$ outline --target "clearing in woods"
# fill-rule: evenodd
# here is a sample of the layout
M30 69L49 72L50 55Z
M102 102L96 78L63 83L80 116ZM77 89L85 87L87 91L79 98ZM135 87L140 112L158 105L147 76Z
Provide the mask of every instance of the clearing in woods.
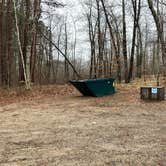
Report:
M81 97L79 93L74 90L73 93L73 87L67 85L65 86L56 85L44 90L39 89L27 95L23 94L21 97L14 93L8 95L8 100L7 102L1 94L0 119L0 165L9 166L30 166L28 165L39 166L43 165L52 166L101 166L106 165L111 166L120 165L125 166L130 165L134 166L147 165L166 165L166 101L160 102L145 102L140 100L139 89L132 85L118 86L116 95L98 98L86 97Z

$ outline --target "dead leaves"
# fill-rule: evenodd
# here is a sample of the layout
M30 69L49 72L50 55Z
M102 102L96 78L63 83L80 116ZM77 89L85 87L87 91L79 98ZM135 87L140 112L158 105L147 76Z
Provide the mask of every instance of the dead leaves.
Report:
M0 105L4 105L17 102L24 101L30 101L46 97L63 96L68 96L72 95L76 93L76 91L72 86L68 85L50 85L48 86L33 86L31 90L32 91L27 91L22 87L21 87L14 89L8 90L0 89Z

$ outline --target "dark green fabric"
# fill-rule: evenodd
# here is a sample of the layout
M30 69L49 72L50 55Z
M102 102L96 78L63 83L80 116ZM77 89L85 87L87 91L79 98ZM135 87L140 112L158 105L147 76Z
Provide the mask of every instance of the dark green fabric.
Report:
M93 96L97 97L102 96L113 94L115 93L115 89L113 85L114 81L114 79L112 78L101 78L99 79L90 79L74 81L70 81L72 85L73 85L85 96Z

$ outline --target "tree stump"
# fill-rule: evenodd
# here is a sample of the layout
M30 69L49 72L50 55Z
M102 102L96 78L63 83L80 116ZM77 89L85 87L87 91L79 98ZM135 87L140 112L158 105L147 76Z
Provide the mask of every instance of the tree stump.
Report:
M156 100L160 101L165 99L165 88L163 87L155 87L147 86L149 87L145 86L147 87L141 87L140 91L141 97L141 99L146 100Z

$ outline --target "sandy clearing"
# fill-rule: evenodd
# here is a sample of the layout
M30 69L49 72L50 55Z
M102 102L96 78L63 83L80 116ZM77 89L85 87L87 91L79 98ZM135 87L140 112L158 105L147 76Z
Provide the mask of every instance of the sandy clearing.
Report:
M20 103L15 103L3 106L0 107L0 165L9 166L31 165L36 166L41 165L56 166L54 165L67 166L81 166L124 165L133 165L137 166L144 165L162 165L166 165L166 101L160 102L144 102L139 99L139 93L133 93L133 91L123 90L125 91L119 91L114 95L100 98L80 97L78 93L68 96L56 96L46 97L30 101L24 101Z

